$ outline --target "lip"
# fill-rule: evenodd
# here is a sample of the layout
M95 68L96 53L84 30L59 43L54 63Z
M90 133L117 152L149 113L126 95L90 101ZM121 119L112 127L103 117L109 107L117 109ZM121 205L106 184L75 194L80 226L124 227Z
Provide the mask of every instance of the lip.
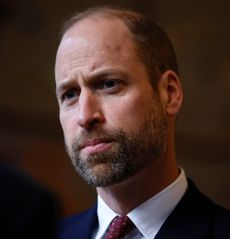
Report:
M112 140L98 139L94 139L96 140L89 140L85 142L80 146L80 150L87 151L85 152L91 153L95 153L104 151L110 147L112 143Z

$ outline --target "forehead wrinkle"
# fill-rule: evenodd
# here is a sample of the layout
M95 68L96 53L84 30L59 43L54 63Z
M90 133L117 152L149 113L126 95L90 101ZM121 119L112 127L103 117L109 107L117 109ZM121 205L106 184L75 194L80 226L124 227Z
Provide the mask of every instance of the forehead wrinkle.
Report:
M103 71L103 68L111 67L111 65L109 62L117 59L121 60L122 58L122 63L121 65L125 64L132 56L129 55L124 53L124 56L120 54L119 55L115 52L110 54L104 50L92 50L92 55L90 54L85 54L84 57L80 54L75 53L77 52L72 52L69 56L67 61L65 61L60 65L61 69L61 73L63 77L63 78L68 77L73 77L70 75L74 75L75 78L77 74L77 72L84 74L84 70L87 74L95 72L93 71L99 71L101 67ZM100 61L97 60L101 58L99 57L94 58L93 53L93 51L96 55L97 53L103 55L109 54L110 57L107 62L104 62L103 59Z
M93 69L95 65L94 63L91 63L91 55L89 54L82 56L84 55L79 54L76 52L72 52L65 58L68 60L60 61L60 62L58 67L60 71L62 77L61 78L71 77L71 75L76 75L76 70L77 72L79 68L86 67Z
M116 64L123 66L131 60L135 59L139 61L140 60L136 53L136 48L134 43L132 39L130 38L129 33L122 23L122 28L118 27L118 32L115 33L110 27L109 31L102 31L101 26L98 29L98 22L95 26L93 22L93 28L89 30L88 25L80 23L70 29L63 37L60 47L59 57L61 57L58 70L61 74L59 75L64 78L78 70L83 73L91 73L99 69L104 66L108 66ZM106 21L106 26L108 22L110 26L111 21ZM97 33L98 31L103 34L99 35ZM117 21L112 21L113 23L117 23Z
M71 44L75 44L79 46L88 48L87 50L94 48L94 50L98 51L98 49L101 49L102 53L108 52L113 57L117 57L118 54L120 58L125 53L133 51L136 47L131 36L129 31L122 21L118 19L104 19L98 18L95 24L95 19L87 18L76 24L69 29L65 34L63 39L68 41L66 45ZM115 31L111 29L111 27L116 29Z
M94 55L95 53L95 49L91 48L93 47L87 46L79 46L81 47L77 46L79 47L72 48L72 46L70 51L67 51L67 56L70 60L74 60L79 59L77 60L84 58L88 58Z
M65 79L64 79L60 82L56 84L56 95L60 95L67 87L70 83L71 85L71 81L73 84L73 79L71 80L67 78Z
M91 81L96 80L101 78L105 78L111 76L115 77L119 77L128 78L128 74L125 70L118 67L112 67L110 68L104 68L96 70L90 75L83 76L83 74L79 73L80 74L75 73L74 72L72 76L69 76L62 80L57 86L57 92L60 92L69 87L69 85L76 85L77 82L78 84L79 79L82 79L82 82L85 84L90 84Z
M79 84L79 80L82 79L83 82L86 82L86 78L81 73L77 74L76 72L71 75L72 76L67 76L67 77L62 79L59 83L56 84L56 94L59 95L64 91L71 87L75 87L80 88Z

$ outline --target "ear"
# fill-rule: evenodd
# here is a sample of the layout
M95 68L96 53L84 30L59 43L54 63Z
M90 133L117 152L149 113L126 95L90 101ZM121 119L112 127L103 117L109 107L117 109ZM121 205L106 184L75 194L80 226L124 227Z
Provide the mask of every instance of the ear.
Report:
M162 74L158 84L158 87L160 95L161 100L166 114L170 116L176 115L180 109L182 102L183 98L183 94L182 89L179 78L176 73L170 70L168 70Z

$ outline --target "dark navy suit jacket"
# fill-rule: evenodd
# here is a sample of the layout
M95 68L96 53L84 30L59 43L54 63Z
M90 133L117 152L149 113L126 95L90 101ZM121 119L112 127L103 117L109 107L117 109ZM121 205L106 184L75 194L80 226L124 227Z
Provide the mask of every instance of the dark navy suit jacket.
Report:
M230 212L227 210L215 204L210 200L198 191L194 184L189 179L189 185L185 194L174 210L167 219L154 239L230 239ZM97 214L97 205L83 213L64 219L61 224L59 236L59 239L90 239L95 229L98 225Z

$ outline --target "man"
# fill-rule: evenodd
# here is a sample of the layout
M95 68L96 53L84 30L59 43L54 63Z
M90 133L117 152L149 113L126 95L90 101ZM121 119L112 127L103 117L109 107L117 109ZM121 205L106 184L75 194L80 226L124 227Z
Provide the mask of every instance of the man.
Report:
M230 215L228 211L215 205L198 191L191 181L187 181L183 169L177 166L175 151L175 126L176 116L180 109L183 97L176 60L171 43L163 30L150 19L135 12L104 7L88 10L73 17L66 25L57 54L55 72L61 124L64 132L66 148L74 166L79 174L90 184L96 187L98 195L97 203L92 209L79 215L72 216L63 221L60 237L65 239L80 238L155 238L159 239L166 238L188 239L201 238L229 238L227 227L230 223ZM120 229L122 223L126 225L131 218L132 228L120 237L112 235ZM119 215L118 223L112 220Z

